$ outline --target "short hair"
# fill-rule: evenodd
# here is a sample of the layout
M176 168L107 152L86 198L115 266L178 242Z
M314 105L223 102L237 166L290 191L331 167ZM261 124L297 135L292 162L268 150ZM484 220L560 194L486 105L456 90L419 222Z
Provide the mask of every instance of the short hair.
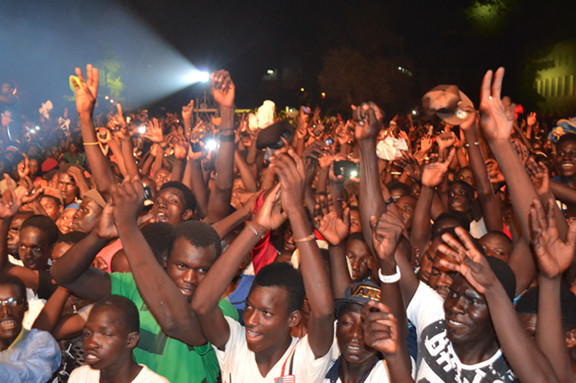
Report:
M210 225L200 221L184 221L174 229L173 239L167 253L170 254L175 243L180 237L184 237L192 246L203 248L213 246L216 253L216 258L220 256L222 251L220 238L217 232Z
M346 243L353 240L360 241L364 243L366 243L364 239L363 234L360 232L355 232L349 234L346 240Z
M157 261L161 264L164 256L171 249L174 239L174 233L175 229L171 224L164 222L155 222L145 226L140 230L151 249Z
M89 234L77 231L73 231L65 234L60 234L56 242L59 243L76 244L86 237Z
M167 188L174 188L179 190L183 193L185 205L185 209L191 210L195 212L197 204L196 199L192 191L187 186L180 182L176 181L168 181L161 186L160 191L161 191Z
M558 146L566 142L571 142L576 141L576 134L574 133L566 133L559 138L556 144L556 148L558 148Z
M288 313L302 308L304 301L305 292L303 280L301 274L293 268L291 264L283 262L278 262L264 266L256 275L251 290L256 286L267 287L280 287L286 289L288 297Z
M569 331L576 328L576 295L573 294L565 283L561 283L560 290L562 323L565 331ZM516 304L516 311L521 314L538 314L538 309L539 287L532 287L525 292L518 300Z
M22 298L27 299L26 288L23 282L18 278L14 276L5 274L0 274L0 286L6 286L11 285L15 286L18 290Z
M460 212L455 211L445 212L440 215L435 219L431 229L432 233L432 239L437 238L441 230L440 227L443 220L451 219L456 221L459 225L467 231L471 230L470 229L470 222L466 215Z
M24 221L22 225L21 230L22 230L28 227L33 227L38 229L45 233L51 246L57 241L59 235L59 231L54 221L50 218L44 215L33 215Z
M463 187L469 195L471 202L474 200L474 195L475 191L473 187L471 185L464 181L460 180L456 180L449 183L449 188L455 186L455 185L459 185Z
M480 239L481 239L489 235L494 235L499 237L506 241L508 244L512 245L512 241L503 231L497 230L492 230L483 235Z
M512 302L515 297L516 291L516 278L514 273L508 264L500 259L495 257L490 256L486 256L489 265L493 272L504 288L508 297Z
M139 332L140 327L139 314L136 305L129 299L125 297L117 295L111 295L101 299L95 303L92 309L92 313L96 309L102 307L107 307L112 308L117 311L122 315L125 327L128 332Z

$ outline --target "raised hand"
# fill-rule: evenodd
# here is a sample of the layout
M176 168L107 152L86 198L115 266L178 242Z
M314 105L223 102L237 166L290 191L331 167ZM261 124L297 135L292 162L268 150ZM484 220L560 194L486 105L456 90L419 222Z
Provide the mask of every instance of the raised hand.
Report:
M374 103L370 102L371 103L364 103L359 106L352 106L353 114L353 119L355 120L356 124L354 131L356 140L361 141L376 138L381 128L381 125L377 117L382 115L381 111Z
M448 131L450 132L443 132L436 136L437 141L439 148L440 151L452 147L457 142L457 138L454 132L452 131Z
M112 187L111 195L114 208L114 222L118 227L125 225L136 224L138 216L144 205L144 190L141 182L138 177L126 177L123 182Z
M186 160L190 145L188 140L186 140L184 136L179 134L174 136L172 142L174 146L174 157L178 160Z
M182 116L183 120L187 121L191 121L194 109L194 100L190 100L190 102L182 107Z
M417 159L411 153L407 151L401 151L401 155L394 160L395 164L399 167L411 177L419 181L421 180L422 174L422 168L419 163Z
M6 182L7 186L7 190L3 193L2 198L0 202L0 220L10 220L16 214L22 203L22 193L16 193L13 187L12 183L12 179L6 174L4 174L4 178Z
M30 173L29 159L26 154L22 154L23 158L23 160L19 162L17 168L19 179L21 180L27 177Z
M574 257L576 246L576 221L570 224L566 242L559 237L556 221L554 215L555 203L552 199L548 201L547 212L545 212L540 200L536 199L532 202L530 212L531 234L531 239L541 273L548 278L553 278L560 277L570 266Z
M150 124L148 124L146 131L142 136L146 138L155 143L160 143L164 141L163 126L161 122L157 118L153 118Z
M92 114L96 102L98 90L98 69L95 68L89 63L86 68L86 80L83 76L80 68L75 68L76 76L78 77L79 83L73 80L72 83L74 84L76 96L76 105L79 115L88 114Z
M342 218L338 215L332 202L332 198L330 196L319 203L319 207L316 211L317 215L317 225L316 227L329 244L333 246L338 246L347 238L349 231L350 224L349 220L350 212L349 208L344 209Z
M394 261L394 254L399 240L404 229L404 225L401 219L393 210L389 209L386 213L384 213L378 218L373 215L370 219L370 224L372 228L373 234L372 240L374 249L381 261L388 262Z
M431 149L433 142L432 137L428 136L424 136L421 138L420 145L420 150L422 153L426 153Z
M463 275L471 286L483 295L487 289L497 283L498 281L486 259L482 254L475 246L470 235L461 227L456 227L455 231L460 241L457 240L448 233L442 234L442 240L446 243L439 246L438 250L449 257L440 259L440 266L452 271L456 271Z
M494 74L491 70L487 71L483 79L481 90L480 113L480 125L486 139L489 141L509 140L512 132L514 120L514 112L511 107L512 105L507 106L503 104L501 97L502 82L504 75L504 68L500 67Z
M385 355L390 355L396 353L399 347L399 336L397 320L388 307L380 302L369 300L362 310L362 315L364 319L363 326L363 330L364 342L370 347L380 352Z
M234 107L235 90L235 86L228 72L224 70L220 70L211 74L211 92L214 99L220 106L229 107Z
M447 158L443 161L441 160L437 162L426 165L423 170L421 180L423 186L435 187L441 184L445 176L451 162L455 155L455 148L452 148Z
M538 194L541 195L548 193L549 189L549 177L548 168L541 162L537 163L533 157L529 157L526 163L526 170Z
M101 238L106 240L118 237L118 232L116 227L114 223L114 206L109 201L104 208L102 212L100 220L98 225L96 229L96 234Z
M272 165L280 180L282 191L281 195L282 199L282 206L285 212L297 211L302 208L303 204L304 192L305 168L303 160L290 148L287 153L281 154L274 159Z
M281 195L281 186L279 182L274 188L270 190L266 196L262 205L253 220L252 223L262 228L262 232L270 230L274 230L281 226L287 218L287 214L282 210Z

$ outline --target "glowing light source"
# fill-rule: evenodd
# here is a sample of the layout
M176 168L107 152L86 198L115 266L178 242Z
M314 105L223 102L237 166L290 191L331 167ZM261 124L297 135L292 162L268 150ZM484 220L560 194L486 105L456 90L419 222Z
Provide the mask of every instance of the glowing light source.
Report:
M210 73L206 71L195 70L191 70L187 77L187 83L192 84L200 82L204 83L209 81L210 79Z

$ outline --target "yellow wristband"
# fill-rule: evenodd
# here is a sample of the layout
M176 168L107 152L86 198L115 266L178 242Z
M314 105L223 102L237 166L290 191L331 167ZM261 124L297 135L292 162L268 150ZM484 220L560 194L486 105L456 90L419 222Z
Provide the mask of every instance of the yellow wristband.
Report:
M98 145L100 143L96 142L84 142L83 145L86 146Z

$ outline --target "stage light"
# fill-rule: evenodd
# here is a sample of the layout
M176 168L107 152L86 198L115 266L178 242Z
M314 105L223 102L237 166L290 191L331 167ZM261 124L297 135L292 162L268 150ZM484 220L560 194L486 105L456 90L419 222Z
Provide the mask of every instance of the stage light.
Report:
M142 125L138 127L137 130L139 134L144 134L146 131L146 127L143 125Z

